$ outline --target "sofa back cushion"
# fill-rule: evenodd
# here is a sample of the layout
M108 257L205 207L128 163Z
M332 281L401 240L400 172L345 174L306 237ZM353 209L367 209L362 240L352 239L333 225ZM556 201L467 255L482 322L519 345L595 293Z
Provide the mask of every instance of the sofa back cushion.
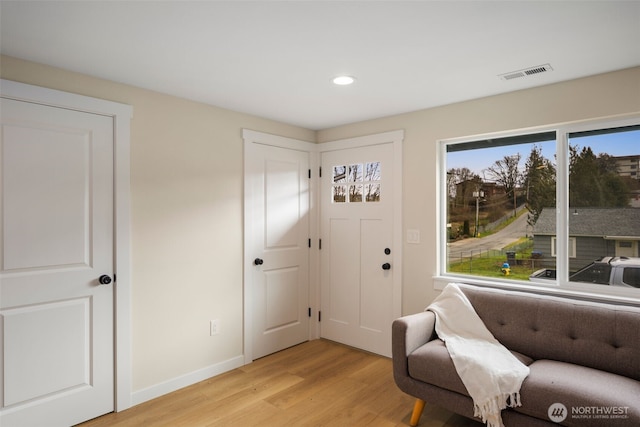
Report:
M602 370L640 380L640 308L601 303L595 303L564 298L545 296L522 292L492 289L462 284L461 288L472 304L479 316L498 341L510 349L524 354L534 359L548 359L567 362Z

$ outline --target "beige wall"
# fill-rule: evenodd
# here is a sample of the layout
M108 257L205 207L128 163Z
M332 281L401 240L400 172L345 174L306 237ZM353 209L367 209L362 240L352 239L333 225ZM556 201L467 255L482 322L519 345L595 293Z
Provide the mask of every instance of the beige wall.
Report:
M437 206L436 165L438 140L494 132L640 112L640 67L630 69L466 102L390 117L343 126L318 132L317 143L398 129L405 129L403 169L403 230L416 229L421 230L421 244L404 244L403 285L403 314L419 312L438 294L434 291L432 278L436 273L437 229L436 224Z
M431 278L436 272L436 141L440 139L636 112L640 112L640 67L548 86L314 132L280 123L12 58L2 57L0 67L2 78L86 95L132 105L134 110L131 140L132 212L133 362L133 388L137 391L241 355L243 338L242 271L242 188L243 166L241 128L247 128L303 140L321 142L399 129L405 129L404 156L404 208L403 229L420 229L422 244L404 246L403 314L420 311L435 297ZM213 318L221 319L221 335L209 338L208 321Z
M315 133L308 130L136 88L3 56L0 63L1 78L133 105L133 119L131 124L132 256L132 282L133 388L134 392L225 361L243 354L243 295L242 291L243 253L243 153L242 127L308 141L314 141ZM220 318L221 334L209 337L209 319Z

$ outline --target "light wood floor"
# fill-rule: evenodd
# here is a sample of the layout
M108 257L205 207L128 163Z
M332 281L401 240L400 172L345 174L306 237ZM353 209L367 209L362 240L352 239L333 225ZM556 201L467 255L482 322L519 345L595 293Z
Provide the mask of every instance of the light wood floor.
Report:
M136 406L120 413L112 413L81 424L82 427L124 426L230 426L237 427L260 426L359 426L378 427L407 426L415 399L400 391L393 381L391 360L325 340L313 340L258 360L253 363ZM427 404L419 425L433 427L478 427L483 425Z

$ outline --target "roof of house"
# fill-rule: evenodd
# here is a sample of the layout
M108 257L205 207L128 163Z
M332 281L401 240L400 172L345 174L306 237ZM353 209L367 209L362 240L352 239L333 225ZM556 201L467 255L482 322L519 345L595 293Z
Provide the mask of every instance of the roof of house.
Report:
M640 208L571 208L569 222L569 236L617 236L636 237L640 238ZM533 233L539 235L543 234L556 235L556 208L545 208L541 213L536 223L533 228Z

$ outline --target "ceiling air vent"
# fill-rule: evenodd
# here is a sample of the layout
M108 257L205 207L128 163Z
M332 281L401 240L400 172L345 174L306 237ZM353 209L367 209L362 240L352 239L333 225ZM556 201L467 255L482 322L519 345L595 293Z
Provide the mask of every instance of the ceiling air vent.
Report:
M530 76L539 74L551 71L554 69L548 64L532 67L525 69L511 72L499 75L498 77L503 80L510 80Z

